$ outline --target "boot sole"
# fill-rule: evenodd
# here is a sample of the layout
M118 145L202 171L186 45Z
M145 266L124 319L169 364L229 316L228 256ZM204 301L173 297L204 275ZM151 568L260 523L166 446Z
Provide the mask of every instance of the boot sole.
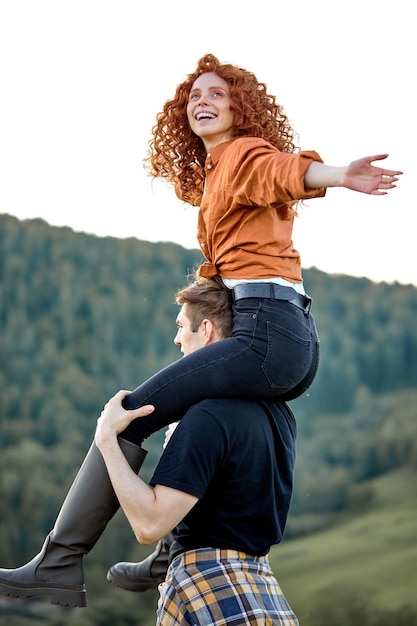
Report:
M160 583L164 582L165 578L160 579L150 578L143 578L139 580L134 581L130 581L124 578L119 578L115 576L109 571L107 574L107 580L111 583L118 587L128 591L137 592L143 592L150 589L157 589Z
M72 607L87 607L86 596L86 592L84 586L78 586L69 588L64 586L61 587L51 586L46 583L39 583L31 587L25 586L20 586L19 584L11 585L9 581L6 585L0 581L0 594L10 597L25 599L37 596L47 596L51 604Z

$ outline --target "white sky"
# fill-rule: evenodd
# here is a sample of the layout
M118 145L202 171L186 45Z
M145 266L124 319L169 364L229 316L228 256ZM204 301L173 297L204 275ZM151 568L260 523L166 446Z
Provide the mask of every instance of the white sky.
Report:
M189 248L196 248L196 209L184 207L164 184L150 182L141 165L156 115L186 74L194 71L198 58L208 52L253 71L282 103L300 137L301 148L317 150L327 164L340 165L369 154L390 153L385 167L405 171L397 188L384 197L373 197L339 189L330 189L325 199L311 200L297 221L293 238L305 268L314 266L327 272L369 277L377 281L417 283L415 243L416 218L412 152L417 142L415 119L416 39L413 3L406 0L352 0L344 4L330 0L276 0L249 2L230 0L189 1L185 0L0 0L0 212L24 218L41 217L54 226L68 225L76 231L157 241L173 241Z

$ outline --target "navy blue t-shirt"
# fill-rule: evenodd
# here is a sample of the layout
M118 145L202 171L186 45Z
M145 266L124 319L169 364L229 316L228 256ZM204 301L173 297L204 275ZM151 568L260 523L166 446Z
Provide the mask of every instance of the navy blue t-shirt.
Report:
M176 428L156 468L151 481L152 485L160 484L198 497L199 501L173 532L180 549L176 545L175 552L203 547L235 549L254 555L265 555L272 545L281 541L287 518L292 491L295 456L296 424L293 414L286 404L276 401L257 401L230 399L209 399L191 407Z

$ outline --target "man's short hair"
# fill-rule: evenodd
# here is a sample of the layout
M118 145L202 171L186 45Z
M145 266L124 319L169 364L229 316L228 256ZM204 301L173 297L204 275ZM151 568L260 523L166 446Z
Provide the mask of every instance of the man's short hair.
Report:
M212 278L207 278L199 277L188 285L178 291L175 297L176 303L181 306L187 304L187 315L191 321L191 330L196 333L204 319L208 319L213 322L220 335L224 338L231 336L233 325L233 317L232 306L233 302L232 291L226 287L220 277L216 276Z

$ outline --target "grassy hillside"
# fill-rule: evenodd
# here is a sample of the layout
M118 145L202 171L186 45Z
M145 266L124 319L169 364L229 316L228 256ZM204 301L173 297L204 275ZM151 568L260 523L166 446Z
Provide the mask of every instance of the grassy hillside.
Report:
M357 489L371 489L374 494L372 508L368 511L340 519L338 525L325 531L298 539L284 542L272 550L270 557L272 567L288 599L300 621L300 626L333 626L374 624L372 617L358 619L359 615L379 616L378 625L383 623L381 615L393 613L388 623L392 626L406 623L410 626L417 623L417 472L405 468L377 478L362 485ZM405 622L407 611L414 611L414 617Z

